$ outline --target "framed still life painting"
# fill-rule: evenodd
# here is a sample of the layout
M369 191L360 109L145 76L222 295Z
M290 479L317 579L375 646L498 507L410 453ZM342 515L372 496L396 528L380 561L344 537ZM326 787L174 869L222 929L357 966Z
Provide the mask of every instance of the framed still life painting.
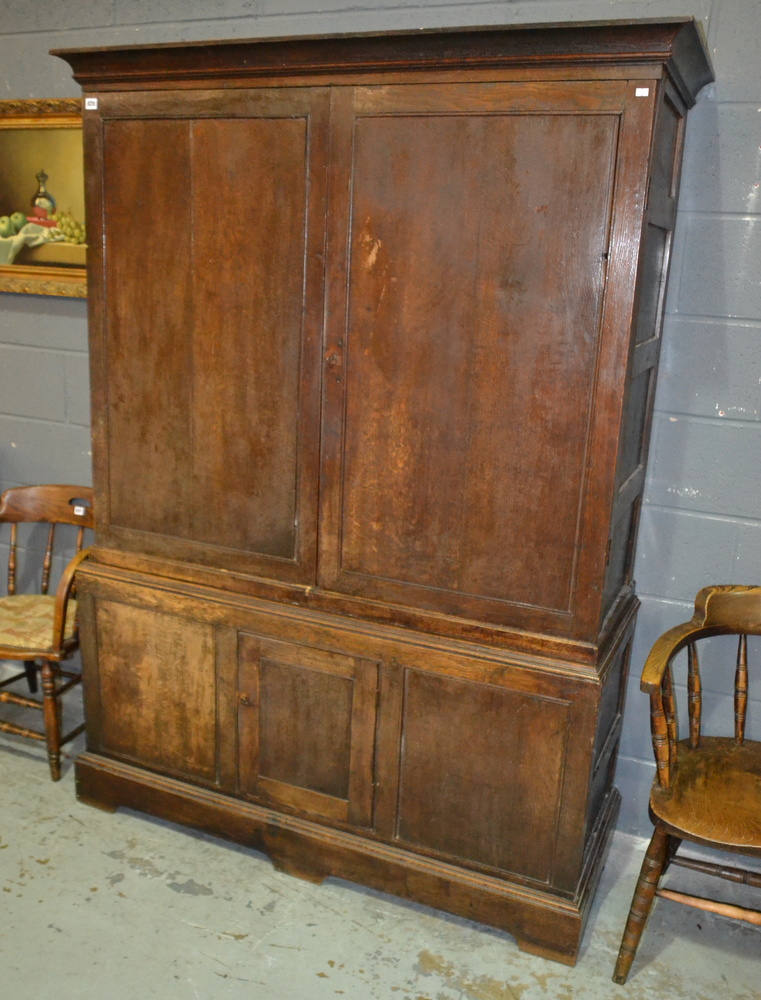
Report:
M0 292L7 292L86 297L86 240L81 113L81 99L0 100Z

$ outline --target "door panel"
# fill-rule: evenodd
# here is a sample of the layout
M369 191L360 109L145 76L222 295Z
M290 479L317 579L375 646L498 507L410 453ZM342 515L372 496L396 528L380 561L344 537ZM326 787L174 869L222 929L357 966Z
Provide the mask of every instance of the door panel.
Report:
M571 707L566 701L458 679L408 670L405 686L397 836L400 840L544 882L551 880L558 833Z
M621 106L621 88L585 86L550 96L527 85L363 90L357 95L351 117L352 155L344 170L352 191L346 281L330 298L329 361L341 377L326 379L323 527L320 557L320 583L345 592L490 620L511 620L507 604L561 617L571 614L583 506Z
M375 662L320 649L241 634L239 642L239 783L242 793L311 814L363 826L371 826L373 798L373 761L378 667Z
M258 96L246 114L239 94L227 101L223 95L204 105L207 117L182 117L182 100L175 101L173 118L122 117L104 120L105 214L109 221L104 280L120 290L108 298L104 362L109 370L107 503L101 525L109 545L303 582L314 582L319 390L317 378L321 321L328 99L318 90ZM199 97L191 95L188 111L197 109Z
M213 627L208 624L109 601L98 601L95 622L98 653L99 720L100 748L105 753L176 775L215 782L217 774L216 687Z

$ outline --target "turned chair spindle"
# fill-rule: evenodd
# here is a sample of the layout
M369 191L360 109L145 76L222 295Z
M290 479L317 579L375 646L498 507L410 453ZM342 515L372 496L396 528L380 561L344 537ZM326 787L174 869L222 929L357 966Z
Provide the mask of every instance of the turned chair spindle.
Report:
M699 746L700 739L702 708L702 692L698 652L695 643L690 643L687 648L688 658L688 709L690 745L693 749Z
M47 595L49 586L53 555L53 550L55 538L55 525L51 523L49 527L47 542L42 569L41 587L40 591L42 595Z
M735 677L735 738L738 744L743 744L745 733L748 693L747 636L743 634L739 638L736 670Z
M9 596L15 595L16 589L17 549L17 543L18 527L16 523L12 523L10 527L10 541L8 571L8 578L7 591Z

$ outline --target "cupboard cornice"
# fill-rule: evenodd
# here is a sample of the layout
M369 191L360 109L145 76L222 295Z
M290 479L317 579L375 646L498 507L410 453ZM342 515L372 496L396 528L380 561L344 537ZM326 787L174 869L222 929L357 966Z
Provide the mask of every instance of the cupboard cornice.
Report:
M124 48L56 49L51 52L69 62L83 91L153 87L207 86L213 81L235 86L248 86L259 79L311 78L335 81L336 76L398 73L413 74L430 70L453 72L555 67L573 71L582 63L611 69L658 65L671 77L690 107L700 89L714 78L702 41L702 28L694 19L671 19L652 21L577 23L390 32L374 34L274 38L133 46Z

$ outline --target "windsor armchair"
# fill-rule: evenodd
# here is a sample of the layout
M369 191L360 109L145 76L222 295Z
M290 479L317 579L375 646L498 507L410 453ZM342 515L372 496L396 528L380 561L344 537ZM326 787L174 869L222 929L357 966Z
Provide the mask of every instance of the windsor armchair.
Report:
M747 856L761 857L761 742L745 738L748 698L748 635L761 635L761 586L712 586L699 591L692 620L669 630L655 642L643 669L641 687L651 698L651 728L657 771L650 798L650 816L656 826L642 866L624 933L613 979L622 985L627 979L648 914L657 896L761 926L761 912L661 887L659 883L671 863L734 882L761 888L761 873L682 856L678 853L682 840ZM738 647L734 673L734 733L730 736L703 735L703 696L698 649L699 641L722 635L738 635ZM689 734L685 740L678 739L677 702L673 674L674 657L687 648L687 716Z
M43 712L43 730L30 728L12 719L0 719L0 731L46 742L52 781L60 779L60 748L83 730L83 723L62 736L61 697L82 680L78 670L65 669L62 665L78 648L76 602L73 598L75 572L89 551L83 547L85 530L93 528L92 489L80 486L47 485L11 488L0 495L0 523L10 523L10 533L7 596L0 598L0 660L21 661L24 669L0 681L0 703ZM21 523L48 523L48 529L39 585L35 593L18 593L20 543L18 527ZM59 525L77 525L75 554L63 571L54 596L48 594L53 564L56 530ZM7 689L25 680L29 690L29 696ZM24 577L34 546L27 545L24 551ZM42 698L32 697L38 691L38 673L42 682Z

